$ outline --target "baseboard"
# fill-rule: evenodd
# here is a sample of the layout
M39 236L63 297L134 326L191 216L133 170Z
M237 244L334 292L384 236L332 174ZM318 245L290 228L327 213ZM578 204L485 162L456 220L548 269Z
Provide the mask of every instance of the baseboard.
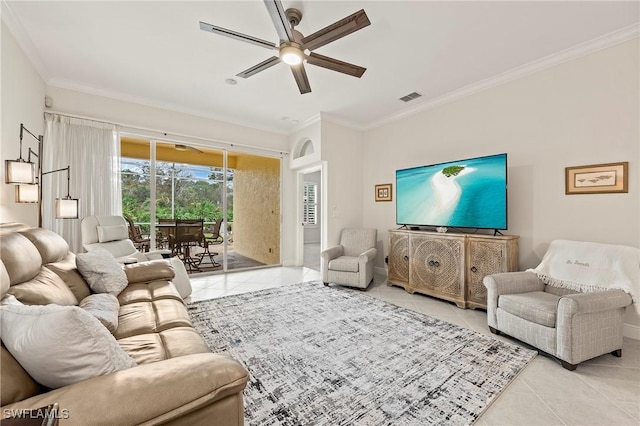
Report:
M374 274L387 276L387 269L384 267L374 267Z
M640 326L628 324L625 323L623 327L623 336L626 337L637 340L640 340Z

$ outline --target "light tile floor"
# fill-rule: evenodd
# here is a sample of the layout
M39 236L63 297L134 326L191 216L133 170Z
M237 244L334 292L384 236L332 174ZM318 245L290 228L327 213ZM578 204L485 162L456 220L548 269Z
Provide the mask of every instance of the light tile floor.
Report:
M605 355L583 363L573 372L566 371L556 360L540 355L526 368L478 420L477 425L640 425L640 341L625 338L622 358ZM256 270L215 275L192 277L193 294L186 302L220 297L313 280L321 280L320 272L304 267L275 267ZM400 288L387 286L385 276L376 276L365 294L410 309L486 334L490 334L486 322L486 312L479 310L463 310L450 303L418 294L410 295ZM496 338L518 344L518 341L505 337L491 335Z

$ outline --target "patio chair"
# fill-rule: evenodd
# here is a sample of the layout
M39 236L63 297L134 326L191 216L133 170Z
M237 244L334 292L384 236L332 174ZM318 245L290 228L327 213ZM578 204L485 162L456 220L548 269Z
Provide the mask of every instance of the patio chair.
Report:
M208 256L210 260L213 267L218 267L222 265L215 261L214 256L219 255L219 252L210 252L210 245L215 245L220 244L224 241L221 235L220 236L220 231L222 223L222 219L217 219L210 230L212 235L208 236L203 233L203 239L202 244L204 251L195 255L200 258L200 265L205 256Z
M148 252L150 249L150 239L142 235L141 229L139 225L134 224L133 220L129 216L124 216L124 217L128 224L128 228L129 238L133 243L136 248L140 251L144 252Z
M192 252L192 248L198 246L202 247L204 244L204 232L203 219L177 219L175 223L175 230L174 253L181 257L186 266L189 268L190 272L196 271L200 271L199 265L203 258L195 256Z

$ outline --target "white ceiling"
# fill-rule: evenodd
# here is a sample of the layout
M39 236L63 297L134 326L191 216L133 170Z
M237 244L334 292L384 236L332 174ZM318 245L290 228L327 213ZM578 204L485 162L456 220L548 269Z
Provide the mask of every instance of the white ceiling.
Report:
M291 73L283 62L245 80L234 75L272 56L274 51L201 31L198 22L202 21L278 43L276 32L263 1L170 1L112 2L6 1L3 5L3 17L23 48L35 63L47 84L113 97L277 131L288 131L321 112L358 127L366 128L466 88L473 87L524 66L613 33L637 32L640 13L639 2L549 1L444 2L424 1L283 1L284 8L296 7L304 13L297 30L308 35L360 9L365 10L371 22L370 26L318 49L317 53L365 67L367 71L360 79L306 64L312 92L301 96ZM398 98L415 91L424 96L409 103L400 102ZM227 78L235 78L239 83L234 86L224 83Z

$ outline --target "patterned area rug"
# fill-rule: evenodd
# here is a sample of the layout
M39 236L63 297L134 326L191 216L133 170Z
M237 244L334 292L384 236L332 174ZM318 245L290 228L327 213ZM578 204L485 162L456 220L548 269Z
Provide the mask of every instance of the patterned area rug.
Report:
M190 304L189 310L193 323L213 352L226 353L244 364L252 375L245 391L245 416L248 425L471 425L498 395L535 356L536 352L492 338L373 298L356 290L324 286L318 281L287 286Z

